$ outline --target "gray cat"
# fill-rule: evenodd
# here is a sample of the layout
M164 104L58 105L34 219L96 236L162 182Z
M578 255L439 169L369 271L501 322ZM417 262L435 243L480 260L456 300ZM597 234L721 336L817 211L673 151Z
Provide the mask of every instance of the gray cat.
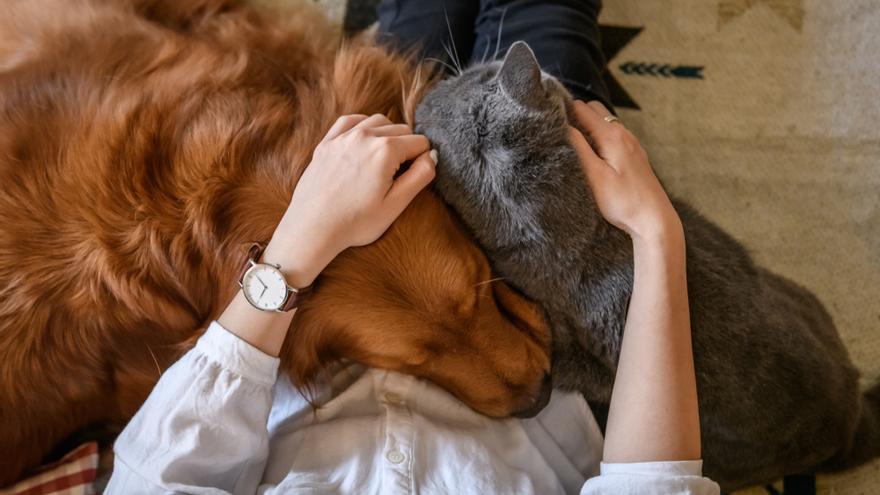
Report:
M529 47L520 41L511 47L503 61L478 65L438 84L422 101L416 112L416 130L429 138L440 155L435 187L471 229L501 276L544 306L553 329L553 380L557 388L580 391L592 403L605 404L609 401L633 279L632 247L628 235L604 221L597 209L573 148L567 140L567 127L572 121L572 98L559 82L541 71ZM793 282L757 266L737 241L682 202L672 199L686 230L687 270L695 362L697 372L705 473L729 490L773 480L786 474L848 468L880 455L880 386L862 395L854 367L830 317L816 297Z

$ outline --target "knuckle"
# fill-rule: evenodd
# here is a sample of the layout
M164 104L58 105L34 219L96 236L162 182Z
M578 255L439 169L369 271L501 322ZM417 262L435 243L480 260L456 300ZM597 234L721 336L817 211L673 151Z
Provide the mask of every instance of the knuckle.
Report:
M356 120L359 117L356 115L345 115L338 117L336 121L337 124L348 124Z
M615 145L619 145L623 144L625 139L625 135L623 131L617 126L613 126L615 127L610 128L605 132L604 137L605 141Z
M323 156L327 153L328 145L329 147L329 142L322 142L317 145L314 150L313 153L314 156Z
M395 159L394 153L392 149L388 147L380 147L376 152L377 157L381 163L385 163L391 161Z
M417 166L419 171L427 175L431 175L432 176L436 173L435 166L433 166L430 158L422 158L413 163L413 167Z
M642 147L638 141L631 133L627 133L623 138L623 143L627 152L634 155L640 155L643 151Z
M637 141L632 146L632 151L634 155L641 159L647 158L647 154L646 152Z
M616 124L612 124L611 131L618 139L623 140L627 138L629 134L627 130L621 125Z
M374 155L375 156L381 159L385 159L390 157L392 153L392 148L382 138L377 138L371 147Z

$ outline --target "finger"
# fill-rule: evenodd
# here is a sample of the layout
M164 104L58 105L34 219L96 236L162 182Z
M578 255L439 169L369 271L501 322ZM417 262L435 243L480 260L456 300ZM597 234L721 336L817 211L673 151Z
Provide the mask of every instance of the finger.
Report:
M625 127L616 123L609 123L600 112L605 108L603 104L592 105L576 100L574 107L576 117L584 129L589 142L598 156L617 169L615 156L626 150L628 146L623 142L633 138Z
M581 132L572 127L569 127L569 138L577 154L589 181L593 185L600 183L605 179L608 173L614 170L611 166L597 155L590 146Z
M625 127L621 120L614 115L601 101L594 100L587 103L587 106L591 107L597 114L601 116L603 121L608 124L612 124L620 126L625 128Z
M370 129L370 134L379 137L386 137L408 135L413 133L412 129L409 125L403 124L392 124L390 125L384 125Z
M388 138L398 164L408 160L412 160L430 150L430 143L426 137L422 135L418 135L410 134L411 135L397 136Z
M612 113L604 105L604 104L596 100L594 100L587 103L587 105L591 108L604 119L604 117L612 116Z
M356 125L353 129L368 129L393 124L385 115L379 114L373 114Z
M322 141L327 141L335 138L351 129L364 120L368 118L368 115L356 114L345 115L338 118L327 132Z
M595 109L583 101L577 100L574 104L574 111L578 121L592 140L596 142L596 136L602 133L603 127L608 124L603 120L603 116L597 113Z
M385 198L385 203L389 213L395 218L404 210L420 191L426 187L433 179L435 175L437 155L436 150L430 150L423 153L416 158L408 169L395 180Z

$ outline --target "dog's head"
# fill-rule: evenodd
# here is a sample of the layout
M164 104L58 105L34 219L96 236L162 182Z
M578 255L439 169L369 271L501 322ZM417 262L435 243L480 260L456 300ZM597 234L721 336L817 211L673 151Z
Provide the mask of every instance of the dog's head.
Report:
M55 305L74 307L73 321L105 321L115 355L125 355L133 343L180 340L191 346L193 328L221 312L233 292L247 242L268 239L289 202L295 182L329 125L341 114L382 112L396 121L410 120L419 96L420 73L410 62L369 44L331 48L329 28L303 14L282 24L248 9L213 15L212 0L196 20L176 22L176 2L149 2L143 17L112 2L96 2L61 17L57 29L28 31L19 27L44 23L44 2L0 4L0 28L21 38L0 45L0 64L10 76L2 80L9 95L34 94L6 101L14 118L0 119L0 151L12 157L0 172L20 174L9 183L32 184L21 197L6 202L2 213L29 211L17 205L42 204L41 215L18 215L6 223L16 228L1 235L0 264L20 270L25 259L32 273L43 271L49 253L60 266L47 282L19 294L74 294ZM341 359L409 373L434 381L478 411L495 417L538 410L549 396L549 332L538 307L493 278L486 258L441 201L430 191L422 193L379 242L342 253L324 272L297 314L282 357L297 385L314 383L328 364ZM53 225L71 237L46 247L46 235L23 235L51 231ZM42 167L66 180L64 188L43 179ZM33 33L40 33L40 50L8 49L28 46ZM126 403L132 411L143 397L136 393ZM131 372L121 388L132 389ZM152 368L152 353L140 361ZM142 389L152 387L152 369Z
M313 381L323 365L337 359L352 359L373 367L397 370L430 379L476 410L491 417L534 414L547 403L550 388L549 331L539 308L492 275L487 259L435 195L431 191L422 192L386 234L373 245L344 252L325 270L313 294L299 310L284 355L289 359L292 379L301 384Z

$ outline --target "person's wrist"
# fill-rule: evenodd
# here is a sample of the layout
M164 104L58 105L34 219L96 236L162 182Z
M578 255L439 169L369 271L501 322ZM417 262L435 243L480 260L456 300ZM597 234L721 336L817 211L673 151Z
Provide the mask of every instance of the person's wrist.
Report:
M262 262L279 265L289 285L299 289L310 285L340 251L322 229L309 229L300 223L285 218L276 230L263 255Z
M635 251L678 249L683 248L684 244L684 233L682 224L677 214L673 211L672 213L655 218L646 223L638 229L630 232L633 245Z

